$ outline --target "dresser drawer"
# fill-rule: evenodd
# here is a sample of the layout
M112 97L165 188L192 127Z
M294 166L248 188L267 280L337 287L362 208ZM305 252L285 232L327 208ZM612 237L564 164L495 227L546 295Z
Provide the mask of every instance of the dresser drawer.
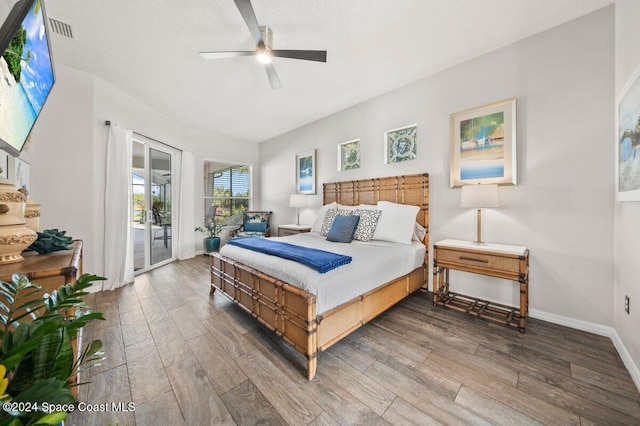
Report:
M508 272L518 273L520 266L520 260L516 257L506 255L502 255L498 253L493 254L477 253L460 250L438 247L437 254L437 259L439 263L444 262L481 268L492 269Z

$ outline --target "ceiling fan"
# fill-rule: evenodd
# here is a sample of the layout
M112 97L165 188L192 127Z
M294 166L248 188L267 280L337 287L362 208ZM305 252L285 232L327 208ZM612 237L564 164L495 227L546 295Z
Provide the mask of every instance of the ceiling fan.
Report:
M266 26L259 26L250 0L234 0L237 7L257 44L255 51L230 51L200 52L201 56L206 59L217 59L256 55L257 59L264 64L272 89L277 89L283 87L271 61L272 57L278 57L322 62L326 62L326 58L327 52L318 50L273 50L272 47L273 34L270 28Z

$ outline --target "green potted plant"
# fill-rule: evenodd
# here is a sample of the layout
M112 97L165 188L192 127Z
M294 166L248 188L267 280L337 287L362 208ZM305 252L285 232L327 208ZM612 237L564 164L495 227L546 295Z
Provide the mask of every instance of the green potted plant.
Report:
M218 222L216 220L212 220L203 227L196 227L195 230L203 233L208 235L205 239L205 247L207 252L211 252L218 251L220 247L220 240L219 235L222 229L222 225Z
M31 283L23 274L15 273L10 282L0 282L0 393L0 399L4 405L0 415L0 425L15 426L36 424L59 425L66 417L68 412L74 410L77 401L71 391L72 387L79 385L73 382L79 370L103 359L100 340L91 341L76 359L72 344L79 330L92 320L104 320L103 314L89 311L82 298L90 293L85 291L95 281L105 279L94 275L84 274L74 283L64 285L49 294L42 295L43 289Z

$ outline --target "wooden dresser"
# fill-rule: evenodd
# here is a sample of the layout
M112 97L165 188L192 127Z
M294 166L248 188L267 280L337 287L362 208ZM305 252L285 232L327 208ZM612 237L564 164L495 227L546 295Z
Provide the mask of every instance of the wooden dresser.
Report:
M82 273L82 240L76 240L72 242L72 248L68 250L53 252L48 254L39 254L36 252L30 252L22 253L24 260L20 262L0 265L0 279L3 281L10 281L13 274L17 272L21 272L32 282L40 285L48 293L65 284L74 282ZM82 329L79 329L76 338L72 340L73 349L77 359L79 351L82 345ZM72 387L71 392L77 399L78 395L78 387ZM81 384L79 371L74 381Z
M29 252L23 253L24 260L20 262L0 265L0 280L5 281L10 281L13 274L17 272L22 272L29 280L38 284L49 292L57 288L62 285L73 282L82 274L82 240L76 240L72 242L72 249L40 255L36 252Z

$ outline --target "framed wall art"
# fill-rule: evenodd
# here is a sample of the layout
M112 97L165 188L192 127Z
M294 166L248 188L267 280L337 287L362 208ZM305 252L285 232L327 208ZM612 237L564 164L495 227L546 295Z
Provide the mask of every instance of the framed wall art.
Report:
M315 150L311 150L306 152L296 155L296 189L298 193L305 194L316 194L316 177L315 154Z
M385 164L397 163L403 161L412 160L417 158L417 124L395 129L385 132Z
M360 139L349 141L338 144L338 171L342 171L360 168Z
M31 192L30 181L30 164L23 160L19 158L15 158L14 161L14 177L13 175L15 185L17 189L25 188L28 192Z
M616 118L616 178L617 188L616 201L640 201L640 66L622 89L617 99Z
M506 100L453 114L450 120L451 128L450 187L457 187L468 184L504 184L517 185L516 140L516 98Z
M0 150L0 178L9 179L9 155L6 151Z

